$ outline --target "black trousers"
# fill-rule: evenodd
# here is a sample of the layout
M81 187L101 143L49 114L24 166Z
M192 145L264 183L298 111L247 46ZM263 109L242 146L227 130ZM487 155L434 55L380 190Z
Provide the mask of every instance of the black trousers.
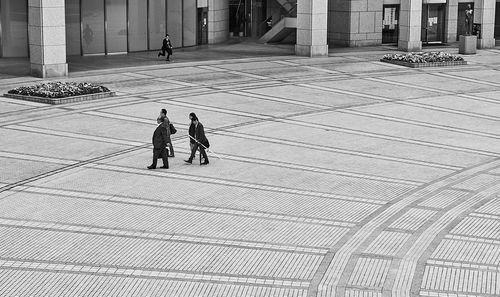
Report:
M201 154L205 160L206 161L208 161L208 158L204 147L197 143L194 143L192 147L191 153L190 160L193 160L195 156L195 154L199 147Z
M172 50L170 49L164 49L162 48L160 53L159 54L159 55L164 56L166 55L166 52L168 54L166 58L167 59L169 59L170 55L172 55Z
M168 153L166 148L156 149L158 148L153 148L153 162L151 166L154 168L156 168L158 158L161 157L163 161L163 165L166 167L168 167L169 166L168 161Z

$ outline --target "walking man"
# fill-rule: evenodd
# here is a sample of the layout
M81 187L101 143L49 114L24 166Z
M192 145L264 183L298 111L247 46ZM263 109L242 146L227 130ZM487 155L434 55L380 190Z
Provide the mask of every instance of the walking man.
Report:
M169 169L167 152L166 148L169 143L169 134L167 130L163 124L164 119L160 117L156 120L158 125L154 132L152 139L153 147L153 161L151 165L146 168L151 169L156 169L157 163L158 158L161 157L163 161L163 165L161 168Z
M175 157L175 155L173 147L171 140L171 135L175 133L175 131L172 131L172 129L173 125L171 124L169 119L167 116L167 110L162 108L158 119L163 118L163 125L167 130L169 136L168 137L169 149L167 149L168 158L169 157Z
M209 143L207 138L206 138L203 126L199 121L196 115L192 116L193 115L190 115L192 122L194 126L194 143L191 152L191 154L188 160L185 160L186 163L192 164L192 160L194 159L196 151L199 149L202 156L203 156L204 160L204 162L200 165L205 165L209 164L208 158L205 149L209 147Z
M158 53L158 57L161 56L165 56L165 52L167 52L167 54L166 61L170 61L169 57L173 54L172 49L172 45L168 35L167 33L163 40L161 51Z

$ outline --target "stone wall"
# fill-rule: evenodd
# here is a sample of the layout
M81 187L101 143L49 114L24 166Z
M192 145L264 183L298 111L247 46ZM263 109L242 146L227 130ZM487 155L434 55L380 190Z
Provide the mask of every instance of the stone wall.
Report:
M382 41L382 28L383 6L383 0L329 0L329 11L328 34L329 43L334 45L355 47L360 46L379 45Z
M219 43L227 40L229 33L229 0L208 0L208 40L209 44Z

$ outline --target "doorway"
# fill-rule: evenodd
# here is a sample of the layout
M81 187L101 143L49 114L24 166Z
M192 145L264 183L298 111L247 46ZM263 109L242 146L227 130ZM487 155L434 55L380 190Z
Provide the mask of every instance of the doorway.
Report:
M382 41L383 44L398 44L399 24L398 26L400 5L383 5Z
M422 11L422 29L421 41L425 44L442 43L444 39L445 17L446 13L446 4L424 4Z
M496 40L500 40L500 2L498 1L496 2L495 19L494 36L494 37ZM497 43L498 45L498 42Z
M197 16L198 21L198 25L197 32L198 32L197 43L199 45L207 44L208 42L208 8L204 7L205 8L198 8L198 18Z

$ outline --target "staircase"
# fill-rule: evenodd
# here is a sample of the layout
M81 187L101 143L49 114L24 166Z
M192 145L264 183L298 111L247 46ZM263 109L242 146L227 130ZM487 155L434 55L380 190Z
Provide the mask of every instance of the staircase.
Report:
M270 43L282 41L284 39L292 32L296 30L297 26L297 17L284 17L277 23L266 33L259 39L259 42L264 43Z
M295 8L297 4L297 1L281 0L274 0L279 3L284 10L288 12L292 12Z

